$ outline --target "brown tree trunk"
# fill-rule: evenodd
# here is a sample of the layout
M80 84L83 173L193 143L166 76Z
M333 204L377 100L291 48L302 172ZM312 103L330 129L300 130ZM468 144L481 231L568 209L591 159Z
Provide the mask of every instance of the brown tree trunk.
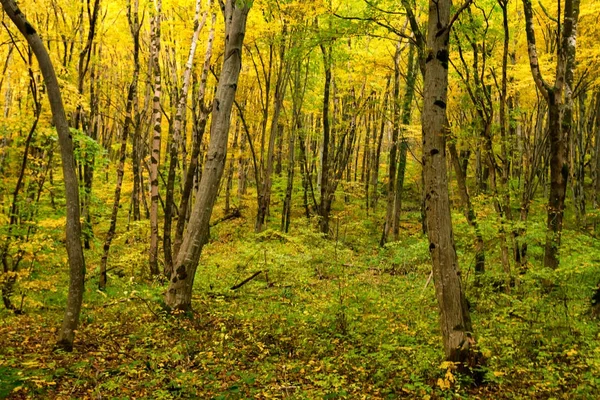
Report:
M565 201L569 168L567 149L571 132L573 108L572 89L575 64L577 29L580 0L565 0L564 19L557 55L557 61L554 86L550 86L544 79L539 66L534 27L534 20L531 0L523 0L530 66L535 83L547 102L549 111L548 118L548 126L550 146L550 186L548 206L547 231L544 260L544 266L555 269L559 264L559 253L563 224Z
M456 177L459 192L463 208L463 212L467 221L474 229L476 238L475 241L475 272L478 274L485 272L485 257L483 237L477 221L476 215L471 202L470 195L467 188L465 171L463 170L459 156L454 142L450 141L448 145Z
M408 66L408 71L406 81L406 90L404 94L402 106L401 122L402 126L398 127L400 136L398 165L396 183L394 189L394 200L391 227L392 234L395 241L399 240L400 216L402 208L402 197L404 190L404 184L408 151L408 140L405 134L405 126L410 124L412 113L412 106L414 98L417 75L418 71L415 56L415 46L411 44L409 49Z
M258 204L257 214L255 226L255 232L260 233L264 228L265 222L270 204L272 181L275 157L275 146L277 137L283 134L279 121L282 106L286 91L288 74L287 61L285 60L286 50L286 28L284 24L282 35L282 41L279 53L279 65L275 89L275 95L273 113L270 130L267 153L266 168L261 168L261 183L257 182L258 188L257 198ZM264 101L269 102L268 98Z
M107 261L112 241L115 235L118 213L120 206L120 199L124 173L124 169L127 152L127 144L129 133L133 124L133 114L134 104L137 95L139 76L139 53L140 43L139 38L140 28L138 9L139 5L138 0L134 0L133 7L131 3L128 3L128 18L134 45L133 58L134 56L134 70L132 80L128 92L121 142L119 161L117 167L117 181L115 189L109 229L106 236L103 248L103 253L100 266L100 276L98 288L101 290L105 290L107 282Z
M319 223L320 231L326 235L329 235L329 222L333 193L330 194L329 185L330 164L329 157L330 135L330 124L329 115L331 82L332 75L331 68L332 60L331 47L327 48L325 45L320 45L322 53L325 72L325 79L323 101L323 108L322 112L323 124L322 161L320 179L320 194L319 213L320 219Z
M192 154L189 168L187 169L180 203L174 243L174 255L177 257L182 242L185 225L188 220L187 216L196 174L199 167L199 160L208 117L210 111L205 103L207 81L209 72L215 33L216 14L213 12L211 16L211 26L208 39L198 94L194 109L194 118L193 135Z
M427 45L426 67L424 79L424 97L422 117L423 141L423 162L425 185L425 210L436 294L440 311L440 321L446 360L464 363L470 356L474 342L470 317L465 296L462 287L453 234L448 191L446 153L446 138L448 130L448 124L446 112L448 83L449 41L451 0L430 0Z
M390 232L392 232L395 206L395 190L396 184L397 162L398 144L400 133L400 82L400 42L396 46L396 50L394 58L394 75L393 98L393 117L392 140L389 158L388 186L387 199L387 210L381 239L380 240L380 246L384 246L388 241Z
M66 208L67 221L66 226L66 244L70 273L70 280L68 297L63 322L59 334L57 346L67 351L72 351L75 333L77 328L80 314L84 288L85 263L81 241L81 234L79 193L73 151L73 145L62 100L59 84L50 58L38 34L17 6L13 0L0 0L5 12L24 36L38 60L44 78L55 125L58 133L62 159L65 188Z
M173 309L187 310L191 309L191 303L193 284L202 249L208 240L210 219L217 196L220 181L222 177L226 159L230 118L241 67L241 58L247 18L250 7L249 2L236 0L228 0L220 4L225 18L225 45L224 60L213 105L210 142L208 152L199 187L198 194L183 242L178 255L174 270L170 277L170 282L165 299L166 304Z
M202 20L200 23L200 16L201 4L200 0L196 0L194 23L194 30L187 61L185 67L182 86L177 98L175 115L173 119L172 139L171 139L169 155L169 166L166 189L166 208L163 235L163 251L165 260L164 273L165 277L170 277L173 271L173 257L171 236L172 224L172 214L175 207L174 193L175 185L176 170L178 159L179 148L182 142L182 132L185 121L185 114L193 64L195 54L199 35L206 21L207 15L207 10L203 14Z
M593 181L593 185L592 189L593 193L593 198L594 206L596 209L600 207L600 90L596 95L595 123L593 127L595 141L594 144L594 162L592 166L593 171L592 173Z
M379 177L380 161L383 139L385 131L386 121L387 121L386 117L388 105L389 93L390 79L388 79L384 95L384 99L381 112L381 119L379 133L377 140L375 154L372 169L371 182L372 190L371 203L372 209L376 207L379 195Z

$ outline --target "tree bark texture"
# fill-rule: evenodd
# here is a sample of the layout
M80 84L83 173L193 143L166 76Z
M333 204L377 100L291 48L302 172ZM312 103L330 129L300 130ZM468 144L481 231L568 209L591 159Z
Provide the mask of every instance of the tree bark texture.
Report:
M427 49L423 92L424 96L422 118L423 140L423 163L425 186L425 210L430 253L432 260L436 295L440 311L440 322L444 348L446 357L449 361L462 362L468 359L474 343L470 316L462 286L453 235L448 190L446 154L446 138L448 130L448 124L446 112L448 83L449 40L451 0L430 0L427 42Z
M192 288L202 249L209 239L209 224L225 165L230 124L230 118L241 67L242 49L246 26L246 22L250 7L249 1L228 0L220 3L225 19L225 49L222 68L213 105L210 141L197 196L183 242L176 260L175 267L170 277L170 281L165 300L166 304L173 309L187 310L191 309Z
M58 134L62 160L65 187L66 209L66 245L70 274L70 281L66 307L62 325L59 334L57 346L67 351L72 351L76 329L78 325L84 290L85 263L81 239L80 208L78 182L76 174L72 140L64 108L59 84L49 55L40 37L13 0L0 0L5 11L27 41L38 61L44 78L55 125Z

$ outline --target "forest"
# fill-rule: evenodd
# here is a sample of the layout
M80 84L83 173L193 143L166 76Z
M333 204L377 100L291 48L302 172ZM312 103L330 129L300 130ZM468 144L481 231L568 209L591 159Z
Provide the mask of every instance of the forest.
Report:
M600 1L587 0L0 0L0 293L0 399L597 399L600 393L600 57Z

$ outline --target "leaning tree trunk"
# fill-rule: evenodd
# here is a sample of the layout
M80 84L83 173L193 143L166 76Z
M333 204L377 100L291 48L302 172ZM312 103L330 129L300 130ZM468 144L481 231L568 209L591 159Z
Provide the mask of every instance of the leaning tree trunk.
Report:
M246 1L234 0L228 0L220 4L225 18L225 48L223 66L213 104L210 141L207 156L198 190L197 197L183 242L176 260L175 267L170 277L170 282L165 299L166 304L173 309L187 310L191 309L191 301L194 278L203 246L207 243L209 236L209 224L225 165L230 124L230 118L241 67L241 58L247 18L250 8L250 3Z
M49 55L36 31L28 21L13 0L0 0L6 13L26 39L33 52L38 60L45 83L53 116L53 120L58 134L61 151L65 189L67 223L66 224L66 246L70 271L70 282L66 308L62 325L60 331L57 346L67 351L72 351L75 333L77 328L81 309L84 287L85 263L81 239L81 234L79 192L73 152L73 145L62 100L59 84Z
M196 51L199 34L206 21L207 15L207 11L204 12L202 22L199 22L200 10L200 0L196 0L196 4L194 22L194 31L184 72L182 88L177 99L176 113L173 122L172 140L170 144L169 159L169 166L166 189L166 210L164 222L163 239L163 250L165 261L164 271L165 277L169 277L172 273L173 269L173 257L171 237L172 223L172 212L175 206L174 193L176 172L176 168L178 160L178 149L180 145L185 116L188 95L195 52Z
M448 188L446 154L446 137L448 130L448 122L446 113L448 81L450 14L451 0L429 0L429 18L427 40L428 53L424 81L424 97L422 117L423 141L423 164L425 184L425 203L428 239L430 243L429 248L432 260L436 295L440 311L440 321L444 348L447 361L465 362L470 356L474 342L470 317L465 296L462 287L452 228Z
M194 117L193 136L192 153L189 167L186 172L179 209L178 219L176 229L173 251L174 256L177 257L183 238L184 231L187 220L186 215L187 215L198 167L200 155L208 117L210 110L205 103L206 89L212 54L215 32L216 13L211 13L211 26L208 39L198 93L198 97L195 101L194 108ZM208 7L210 9L211 3L209 0Z

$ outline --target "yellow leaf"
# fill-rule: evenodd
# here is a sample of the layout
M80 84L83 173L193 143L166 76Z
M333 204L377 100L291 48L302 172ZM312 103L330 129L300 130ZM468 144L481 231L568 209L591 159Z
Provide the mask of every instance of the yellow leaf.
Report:
M438 386L443 390L449 389L450 387L450 382L444 379L438 378L437 383Z

